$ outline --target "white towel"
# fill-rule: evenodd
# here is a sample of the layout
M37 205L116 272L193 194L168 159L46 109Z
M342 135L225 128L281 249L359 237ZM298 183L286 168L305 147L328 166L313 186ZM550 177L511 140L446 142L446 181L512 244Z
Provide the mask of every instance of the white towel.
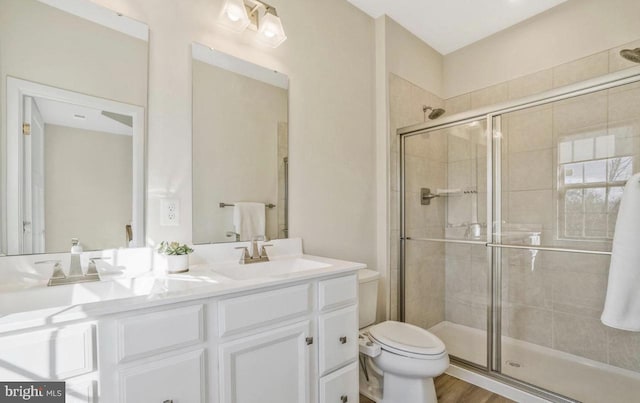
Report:
M622 198L616 223L609 274L608 286L605 305L601 320L607 326L630 331L640 331L640 172L631 178L626 185Z
M247 202L235 202L233 220L236 233L240 234L240 241L250 241L253 237L260 236L265 236L265 204L261 203Z

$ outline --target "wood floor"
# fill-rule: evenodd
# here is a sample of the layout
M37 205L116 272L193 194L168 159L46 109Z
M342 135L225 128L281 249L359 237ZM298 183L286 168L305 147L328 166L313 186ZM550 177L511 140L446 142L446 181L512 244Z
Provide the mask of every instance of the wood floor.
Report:
M515 403L511 400L481 388L445 374L435 378L435 385L438 399L438 403ZM359 403L373 403L371 400L361 395ZM410 402L402 402L405 403L412 403Z

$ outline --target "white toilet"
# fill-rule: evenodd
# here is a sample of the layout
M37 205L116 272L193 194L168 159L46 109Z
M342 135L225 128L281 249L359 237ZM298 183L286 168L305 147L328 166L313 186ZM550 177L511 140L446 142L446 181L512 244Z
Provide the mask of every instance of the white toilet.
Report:
M407 323L388 321L371 326L375 321L379 272L365 269L359 272L359 288L361 373L360 390L362 394L379 403L436 403L437 401L433 378L442 374L449 367L449 359L443 342L428 331Z

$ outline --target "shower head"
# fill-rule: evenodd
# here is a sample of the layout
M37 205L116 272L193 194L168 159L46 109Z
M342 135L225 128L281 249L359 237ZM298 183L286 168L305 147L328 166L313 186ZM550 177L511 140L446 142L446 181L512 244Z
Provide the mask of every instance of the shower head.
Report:
M625 49L620 51L620 55L627 60L628 60L635 63L640 63L640 48L635 48L637 49Z
M438 118L442 116L445 112L445 110L441 108L436 108L434 109L433 107L424 105L423 107L423 111L425 115L425 122L427 117L431 120L437 119ZM427 111L431 110L429 111L432 111L427 116Z

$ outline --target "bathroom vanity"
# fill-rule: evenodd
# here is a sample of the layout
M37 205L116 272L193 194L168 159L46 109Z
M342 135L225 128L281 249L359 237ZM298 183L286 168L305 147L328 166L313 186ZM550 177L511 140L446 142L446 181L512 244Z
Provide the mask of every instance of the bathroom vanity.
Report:
M67 402L187 403L198 402L358 402L358 319L357 270L365 266L355 263L303 255L300 239L274 241L274 258L269 262L241 266L235 260L239 243L199 246L191 259L202 263L193 265L189 273L160 278L151 274L102 282L39 288L2 294L0 328L0 374L1 380L64 380L67 384Z

